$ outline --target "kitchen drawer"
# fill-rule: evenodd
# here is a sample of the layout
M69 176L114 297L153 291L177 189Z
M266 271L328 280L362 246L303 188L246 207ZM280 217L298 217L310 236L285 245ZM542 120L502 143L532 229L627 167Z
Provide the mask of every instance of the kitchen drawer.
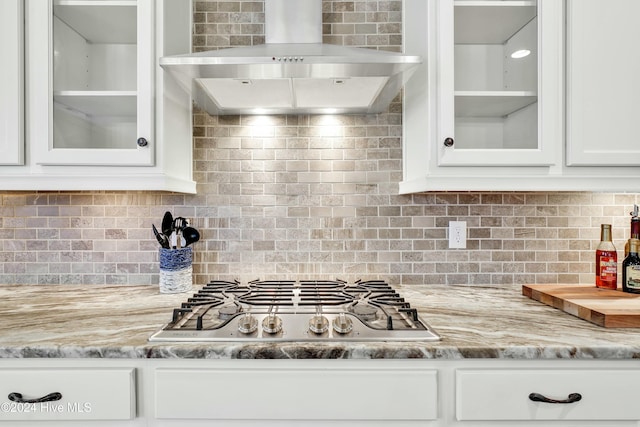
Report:
M612 369L576 370L562 369L530 370L526 369L510 370L471 370L456 370L456 414L458 420L640 420L640 406L632 403L640 390L640 370L616 370ZM557 400L566 399L569 394L578 393L583 397L575 403L554 403L536 402L529 399L529 393L538 393Z
M437 371L421 369L282 369L188 369L158 368L155 374L155 416L162 419L277 420L434 420L437 416Z
M0 369L0 420L124 420L134 418L136 406L135 395L135 374L133 368L123 369L72 369L41 369L32 368L28 369ZM32 403L21 403L10 400L8 396L12 393L20 393L24 399L36 399L56 392L61 393L61 398L55 401Z

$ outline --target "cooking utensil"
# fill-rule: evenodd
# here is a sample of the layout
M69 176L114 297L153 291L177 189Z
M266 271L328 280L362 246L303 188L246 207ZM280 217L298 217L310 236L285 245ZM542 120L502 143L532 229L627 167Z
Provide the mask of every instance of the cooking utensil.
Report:
M185 247L186 247L196 242L200 239L200 234L198 230L192 227L187 226L182 230L182 234L185 240Z
M167 238L173 233L174 220L171 212L166 211L163 217L161 228L162 232Z
M159 232L154 224L152 224L152 228L155 236L162 248L169 249L170 247L169 241L167 236L166 235Z
M188 226L188 221L183 217L176 217L175 219L174 217L173 229L176 230L181 230Z
M182 244L182 239L181 234L185 227L187 227L188 223L188 222L185 218L181 217L176 217L174 220L173 228L176 234L175 239L175 244L177 249L181 248Z

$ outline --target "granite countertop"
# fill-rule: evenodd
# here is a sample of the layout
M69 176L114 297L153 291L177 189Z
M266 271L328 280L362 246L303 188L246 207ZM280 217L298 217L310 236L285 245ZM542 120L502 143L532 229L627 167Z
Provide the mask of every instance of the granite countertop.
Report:
M229 359L252 358L361 358L418 358L441 359L484 358L529 359L627 359L640 358L640 329L605 329L522 296L521 286L468 286L414 285L394 286L419 312L422 318L442 336L442 341L434 343L409 342L331 343L148 343L147 338L170 320L172 309L192 294L160 294L155 286L74 286L58 285L16 286L0 286L0 358L225 358Z

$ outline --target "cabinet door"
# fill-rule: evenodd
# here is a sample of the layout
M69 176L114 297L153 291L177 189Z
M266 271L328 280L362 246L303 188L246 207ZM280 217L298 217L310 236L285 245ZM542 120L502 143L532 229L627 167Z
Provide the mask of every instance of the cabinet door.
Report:
M567 5L567 164L571 166L640 166L640 145L637 128L639 118L638 103L640 96L640 60L637 43L640 38L640 28L636 22L640 12L640 3L636 0L568 0Z
M0 154L0 165L19 165L24 163L24 114L23 101L24 97L23 74L23 43L24 39L23 35L24 23L23 6L21 0L3 0L0 4L0 56L3 60L3 64L0 68Z
M626 397L637 393L640 371L625 369L512 369L508 370L490 369L461 369L456 371L456 418L461 421L476 420L496 421L517 420L595 420L640 420L640 408L636 405L630 405ZM544 401L544 398L562 401L557 403ZM529 397L533 392L537 395Z
M48 165L152 165L154 161L153 116L153 60L154 56L153 33L153 2L149 0L122 0L116 1L94 0L29 0L28 8L29 49L28 53L29 115L30 138L36 164Z
M133 368L93 368L89 369L61 368L44 369L32 368L9 368L0 370L0 403L3 412L0 420L26 421L45 420L55 421L70 420L129 420L134 418L136 409L135 372Z
M437 419L438 387L437 371L432 369L364 368L339 369L326 367L321 361L316 361L323 366L318 368L202 369L159 368L155 374L155 416L160 419L241 420L295 420L301 423L305 420L323 421L327 423L342 421L387 421L388 425L393 425L393 421L424 421ZM191 390L191 393L176 393L176 390Z
M546 33L547 29L556 29L554 22L562 18L561 2L556 0L518 1L486 1L445 0L437 2L438 91L437 158L438 166L515 166L519 165L540 166L555 164L553 144L561 143L545 136L549 126L556 126L557 120L551 115L559 113L555 107L561 98L561 61L558 55L561 51L561 39L558 34ZM542 107L549 102L549 108Z

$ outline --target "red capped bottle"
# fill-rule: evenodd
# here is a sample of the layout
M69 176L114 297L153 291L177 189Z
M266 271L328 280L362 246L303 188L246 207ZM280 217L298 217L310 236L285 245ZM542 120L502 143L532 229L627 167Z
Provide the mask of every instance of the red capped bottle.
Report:
M617 289L617 254L616 249L612 241L610 224L601 224L601 240L596 251L596 285L598 288Z

